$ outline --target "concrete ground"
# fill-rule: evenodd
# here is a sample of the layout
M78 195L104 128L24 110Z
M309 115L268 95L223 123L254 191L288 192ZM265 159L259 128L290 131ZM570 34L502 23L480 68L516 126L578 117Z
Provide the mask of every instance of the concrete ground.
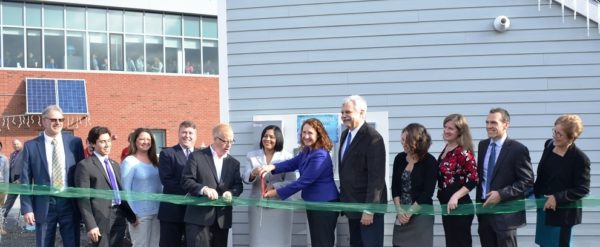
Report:
M6 246L15 247L30 247L35 246L35 231L30 227L31 230L26 229L26 225L21 216L20 215L20 208L19 199L17 201L9 213L8 217L5 219L1 219L3 215L0 215L0 219L4 221L4 229L7 233L0 236L0 246L2 247ZM84 228L82 226L81 237L81 247L91 246L87 238ZM56 237L56 246L62 246L62 241L60 237L60 234L57 230Z

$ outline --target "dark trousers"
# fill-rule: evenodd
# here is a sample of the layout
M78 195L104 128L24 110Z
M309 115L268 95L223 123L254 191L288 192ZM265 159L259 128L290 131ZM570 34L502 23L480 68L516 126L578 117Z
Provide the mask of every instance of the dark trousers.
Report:
M186 226L185 228L185 223L172 222L164 221L160 221L160 237L159 246L162 247L185 246L185 241L182 242L182 238L184 238L185 234Z
M493 225L495 218L493 215L479 215L479 224L478 231L482 247L517 247L516 229L494 229Z
M20 196L17 194L8 194L4 206L5 211L4 213L4 217L5 219L8 215L14 204L18 198Z
M339 213L338 212L320 211L308 210L306 211L308 222L311 241L311 246L316 247L330 247L334 246L335 242L335 230Z
M570 247L571 237L572 226L564 226L560 228L559 242L559 246L562 247Z
M123 246L124 239L127 226L123 210L118 206L109 208L109 213L108 217L107 222L97 220L97 221L101 235L100 239L98 242L91 244L95 247L104 247Z
M373 223L367 226L360 223L361 218L352 219L348 219L350 238L350 247L383 247L384 231L384 219L383 214L374 214Z
M49 207L47 217L45 223L36 223L36 246L41 247L53 247L55 244L55 239L57 224L59 225L59 229L64 247L80 247L79 217L72 203L69 199L57 197L49 197Z
M472 246L472 242L471 227L474 215L470 215L443 216L442 217L442 221L445 233L445 241L446 247L468 247Z
M227 244L229 228L225 229L220 229L216 220L212 225L208 226L197 225L188 223L186 225L186 238L188 247L227 247Z

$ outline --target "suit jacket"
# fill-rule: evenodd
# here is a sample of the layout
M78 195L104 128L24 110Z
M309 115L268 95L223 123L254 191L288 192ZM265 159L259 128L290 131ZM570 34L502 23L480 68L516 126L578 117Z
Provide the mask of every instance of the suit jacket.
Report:
M23 154L20 150L17 154L15 150L15 152L11 153L10 160L10 165L9 172L10 176L9 178L9 182L12 183L19 180L20 175L22 167Z
M183 188L189 195L196 196L202 196L201 191L204 186L215 189L221 197L224 192L229 191L235 196L239 196L243 190L243 186L240 173L240 162L228 154L224 159L220 178L217 177L216 169L210 147L195 151L192 153L183 169L181 183ZM209 226L213 225L216 221L220 229L227 229L231 227L232 223L232 206L217 207L203 206L195 206L189 205L186 210L184 222L197 225Z
M346 153L341 157L343 145L340 145L339 169L340 189L340 200L343 202L356 203L387 203L387 189L385 181L386 161L386 153L383 139L379 133L365 122L358 131ZM362 213L352 212L344 212L350 218L360 218ZM347 128L342 134L341 143L345 143L349 131Z
M159 174L161 182L163 185L163 193L168 194L185 195L186 191L182 187L181 182L182 172L187 160L184 151L179 144L172 147L162 150L159 157ZM158 220L172 222L183 223L183 221L186 209L186 205L181 205L164 202L161 202L159 207Z
M301 196L306 201L338 201L339 195L336 185L333 178L333 169L332 160L328 151L323 148L315 149L304 147L303 151L293 158L276 164L276 168L270 173L277 174L298 170L300 175L298 179L283 187L276 190L279 198L286 199L298 192L302 191Z
M546 218L545 225L560 226L570 226L580 224L582 219L581 199L589 193L590 183L590 161L586 154L581 151L575 144L571 145L563 157L563 162L558 166L552 166L548 162L548 156L551 154L554 147L552 140L547 140L544 150L537 169L537 176L534 187L534 192L537 198L543 198L544 195L554 195L558 207L555 211L549 210L545 210ZM561 206L566 208L560 208Z
M22 166L20 179L20 183L22 184L51 185L50 174L48 170L48 162L46 156L44 134L26 142L22 151ZM65 166L67 178L67 186L74 186L74 172L76 164L83 159L83 147L81 139L68 134L62 133L62 140L65 158ZM33 212L35 216L36 222L41 224L45 223L49 207L48 196L35 196L21 195L21 210L22 214ZM74 210L73 214L78 218L79 213L74 199L69 199L72 201Z
M96 227L102 232L109 232L110 228L110 213L112 200L93 197L92 194L87 196L78 198L77 201L82 217L88 231ZM104 165L95 154L79 162L75 170L75 186L77 187L104 190L111 190L111 188L108 176L104 169ZM125 200L121 200L120 208L125 212L125 217L131 222L135 222L136 217ZM122 189L120 171L118 164L114 161L110 160L111 165L118 185L120 190Z
M518 141L507 138L504 143L498 156L491 180L490 191L497 191L501 198L501 203L507 201L524 199L533 185L533 172L528 149ZM493 225L496 229L505 230L515 229L526 224L525 206L525 202L522 200L522 211L506 214L494 214L489 216L494 218ZM479 183L476 190L476 198L478 202L483 202L482 197L483 191L484 161L486 153L490 143L490 139L479 141L478 152L478 167Z

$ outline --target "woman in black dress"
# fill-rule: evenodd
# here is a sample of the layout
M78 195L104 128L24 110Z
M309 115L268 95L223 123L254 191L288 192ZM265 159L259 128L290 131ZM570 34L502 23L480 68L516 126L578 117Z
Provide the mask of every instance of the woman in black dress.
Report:
M438 169L436 160L428 151L431 144L431 138L424 126L416 123L411 123L403 129L401 139L404 151L396 156L393 165L392 188L392 195L397 211L397 217L393 231L393 246L413 246L426 247L433 246L433 230L434 216L422 208L424 205L431 209L432 202L432 198L437 178Z
M534 187L536 198L546 198L543 207L539 208L536 229L536 243L543 247L552 246L570 246L571 230L573 226L581 223L582 218L581 199L589 193L590 181L590 159L573 143L581 134L583 130L583 125L580 117L576 115L563 115L556 120L552 132L553 138L546 141L543 153L537 169L537 177Z

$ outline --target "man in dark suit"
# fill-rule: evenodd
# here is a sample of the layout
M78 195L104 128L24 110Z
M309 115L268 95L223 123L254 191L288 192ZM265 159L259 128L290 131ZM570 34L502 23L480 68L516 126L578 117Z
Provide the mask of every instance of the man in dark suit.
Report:
M159 176L163 185L163 193L168 194L185 195L185 192L181 185L181 179L182 171L190 155L194 150L194 146L197 138L196 125L191 121L183 121L179 126L179 140L178 144L170 148L165 149L161 151L160 156ZM159 207L158 218L160 221L160 242L159 246L163 247L178 246L185 234L185 228L184 217L186 209L186 205L181 205L164 202L161 202Z
M510 124L510 115L504 108L492 108L486 120L486 129L489 138L479 142L478 151L478 172L480 181L476 190L476 197L478 202L484 202L483 207L491 207L497 204L526 198L526 193L533 187L533 172L528 149L522 144L507 137L507 130ZM517 246L516 229L526 224L525 206L524 202L518 206L524 210L506 214L478 214L479 227L478 231L482 247L495 246Z
M61 108L55 105L50 105L43 110L42 114L43 134L25 143L23 150L23 159L20 180L20 184L32 184L50 186L59 191L68 186L73 186L73 175L76 164L84 158L83 147L81 139L62 132L64 119ZM74 199L52 196L29 196L21 195L21 211L27 224L36 224L36 246L54 246L56 226L60 225L59 229L64 246L79 246L79 226L80 216Z
M13 151L10 155L9 164L10 162L9 173L9 182L14 184L18 184L19 182L20 173L22 168L22 153L21 153L23 146L20 140L14 138L13 143ZM4 213L4 218L6 218L19 196L18 194L9 194L4 205L5 212Z
M228 153L234 142L234 135L230 126L226 124L219 124L213 130L213 143L207 148L192 153L183 170L181 183L183 188L189 195L206 197L210 200L216 200L222 197L225 202L231 202L233 196L238 196L242 193L243 187L240 172L240 163ZM186 226L187 247L206 247L227 246L229 228L232 224L232 206L196 206L188 205L186 211L184 219Z
M121 200L119 193L121 186L120 170L118 164L109 158L111 147L111 134L108 128L99 126L95 126L90 130L87 140L93 149L93 154L79 163L75 170L75 184L77 187L112 191L113 195L112 200L99 198L95 198L92 191L89 195L78 199L77 202L86 227L88 237L93 242L93 246L107 247L111 246L121 246L125 235L126 225L125 218L135 226L137 224L136 217L126 201Z
M365 120L367 109L367 103L361 96L353 95L345 99L341 111L343 124L348 128L342 134L339 157L340 198L341 202L358 203L383 204L387 203L387 189L385 181L386 161L385 145L382 137L376 130L367 124ZM384 219L383 214L375 214L365 209L362 213L352 212L344 212L348 219L350 235L350 246L355 247L364 246L383 247L384 227Z

